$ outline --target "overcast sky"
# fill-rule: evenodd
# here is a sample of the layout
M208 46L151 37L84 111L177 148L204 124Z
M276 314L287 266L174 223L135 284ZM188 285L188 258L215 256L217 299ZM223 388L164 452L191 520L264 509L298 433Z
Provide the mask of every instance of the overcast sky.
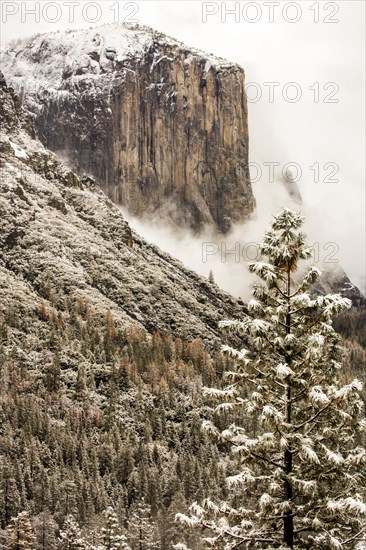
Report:
M245 69L249 101L250 159L253 164L252 174L254 179L260 168L262 175L255 185L260 216L261 196L276 196L275 183L271 183L269 169L262 163L277 162L277 175L288 162L295 163L292 173L300 169L298 185L302 194L311 238L318 241L326 259L328 243L336 243L339 248L337 255L353 280L365 289L365 74L365 1L318 2L303 0L299 2L206 2L183 0L121 2L104 0L100 2L68 2L64 1L20 2L2 0L2 47L10 39L53 30L91 26L93 19L98 19L95 25L131 19L162 31L191 45L239 63ZM40 10L39 21L29 12L35 8ZM70 12L74 10L74 23L70 22ZM274 95L270 99L270 87Z

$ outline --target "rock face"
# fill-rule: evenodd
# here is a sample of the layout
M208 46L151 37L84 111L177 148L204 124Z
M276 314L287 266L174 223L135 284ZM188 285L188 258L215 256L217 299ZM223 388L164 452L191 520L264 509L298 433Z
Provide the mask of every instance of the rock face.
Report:
M365 298L361 292L351 281L340 264L336 263L337 264L322 264L320 267L322 273L321 277L314 286L314 293L323 295L330 293L340 293L342 296L351 300L353 307L361 309L366 309L366 302Z
M102 318L110 309L118 325L125 327L133 324L149 331L168 331L188 339L199 337L211 345L220 343L223 336L218 328L218 321L223 318L243 316L245 307L215 285L200 277L154 246L147 243L131 230L120 211L88 177L79 178L22 128L24 113L1 77L0 82L0 124L2 129L0 145L0 317L13 311L20 315L26 325L30 312L38 311L41 301L56 314L64 312L67 304L80 300L91 305L95 315Z
M13 88L7 86L3 73L0 71L0 91L1 107L0 115L1 129L5 132L14 133L12 132L17 132L22 129L33 138L35 137L34 131L29 117L25 110L22 108L21 103L18 97L14 92Z
M8 81L23 98L26 106L32 115L37 135L44 145L59 155L79 174L85 172L94 176L103 189L113 201L126 207L132 215L139 217L154 215L168 217L177 225L199 231L206 223L223 232L228 231L232 223L245 220L253 211L255 204L249 179L247 109L244 87L244 72L239 66L188 48L178 42L148 28L134 26L108 25L95 29L41 35L7 52L2 59L3 70Z

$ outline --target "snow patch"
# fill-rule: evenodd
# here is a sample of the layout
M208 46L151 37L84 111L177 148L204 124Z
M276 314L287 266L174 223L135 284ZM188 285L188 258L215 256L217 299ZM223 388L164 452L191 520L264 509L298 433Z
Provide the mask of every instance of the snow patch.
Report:
M14 152L14 156L19 159L27 160L29 158L26 152L20 147L16 144L9 140L9 142Z

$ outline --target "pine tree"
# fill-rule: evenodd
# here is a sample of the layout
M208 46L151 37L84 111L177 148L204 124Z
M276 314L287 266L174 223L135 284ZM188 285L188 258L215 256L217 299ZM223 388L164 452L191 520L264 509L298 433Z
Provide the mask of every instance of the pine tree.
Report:
M216 548L287 548L352 549L366 534L365 471L366 451L360 444L361 434L365 431L364 408L359 396L362 387L359 381L353 380L345 385L341 383L343 352L339 344L340 339L332 327L332 316L350 307L350 301L336 294L312 298L308 291L321 273L311 266L296 284L294 277L300 261L309 259L311 251L306 244L306 237L299 229L303 223L301 215L285 208L274 219L260 248L263 261L250 264L249 270L263 280L253 286L253 297L248 306L250 314L240 321L223 321L222 327L243 338L244 347L240 351L226 346L225 350L235 361L235 368L226 374L229 385L222 389L206 389L207 394L221 401L216 410L237 419L221 431L210 421L205 422L205 428L233 450L238 470L227 479L230 489L230 500L217 504L207 500L201 505L193 504L191 518L178 514L178 519L191 525L206 526L212 535L205 543Z
M60 532L61 544L61 550L86 550L86 545L85 541L77 524L73 516L69 515L65 520L63 528Z
M57 524L53 519L49 512L45 511L38 516L35 521L35 532L37 539L37 550L57 550L57 541L56 536Z
M4 527L8 524L12 516L18 513L20 505L20 495L17 486L16 481L13 476L14 473L10 467L8 461L3 460L4 464L0 464L0 525Z
M158 549L160 545L157 541L158 536L151 520L151 511L149 506L145 504L143 498L140 502L136 503L131 512L130 520L128 526L128 534L131 546L133 550L154 550Z
M211 284L214 284L215 282L213 272L214 271L210 270L209 273L208 279Z
M105 519L105 526L101 529L103 543L105 550L131 550L126 538L121 532L117 516L112 507L108 507L104 513Z
M28 514L26 511L21 511L16 517L12 518L7 530L6 543L6 550L33 550L35 547L36 540Z

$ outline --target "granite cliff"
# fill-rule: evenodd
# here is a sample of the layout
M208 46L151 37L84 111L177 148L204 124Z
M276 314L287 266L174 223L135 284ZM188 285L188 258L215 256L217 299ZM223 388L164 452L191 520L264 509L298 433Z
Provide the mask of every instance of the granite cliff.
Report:
M247 219L255 207L249 176L247 110L243 69L237 65L186 47L175 40L148 28L135 26L107 25L94 29L46 34L37 36L6 52L2 60L3 70L7 79L21 97L32 117L37 136L45 146L63 158L77 174L87 173L95 177L102 188L115 203L123 205L131 214L140 218L154 215L167 218L179 227L189 227L197 232L206 224L226 233L232 224Z

